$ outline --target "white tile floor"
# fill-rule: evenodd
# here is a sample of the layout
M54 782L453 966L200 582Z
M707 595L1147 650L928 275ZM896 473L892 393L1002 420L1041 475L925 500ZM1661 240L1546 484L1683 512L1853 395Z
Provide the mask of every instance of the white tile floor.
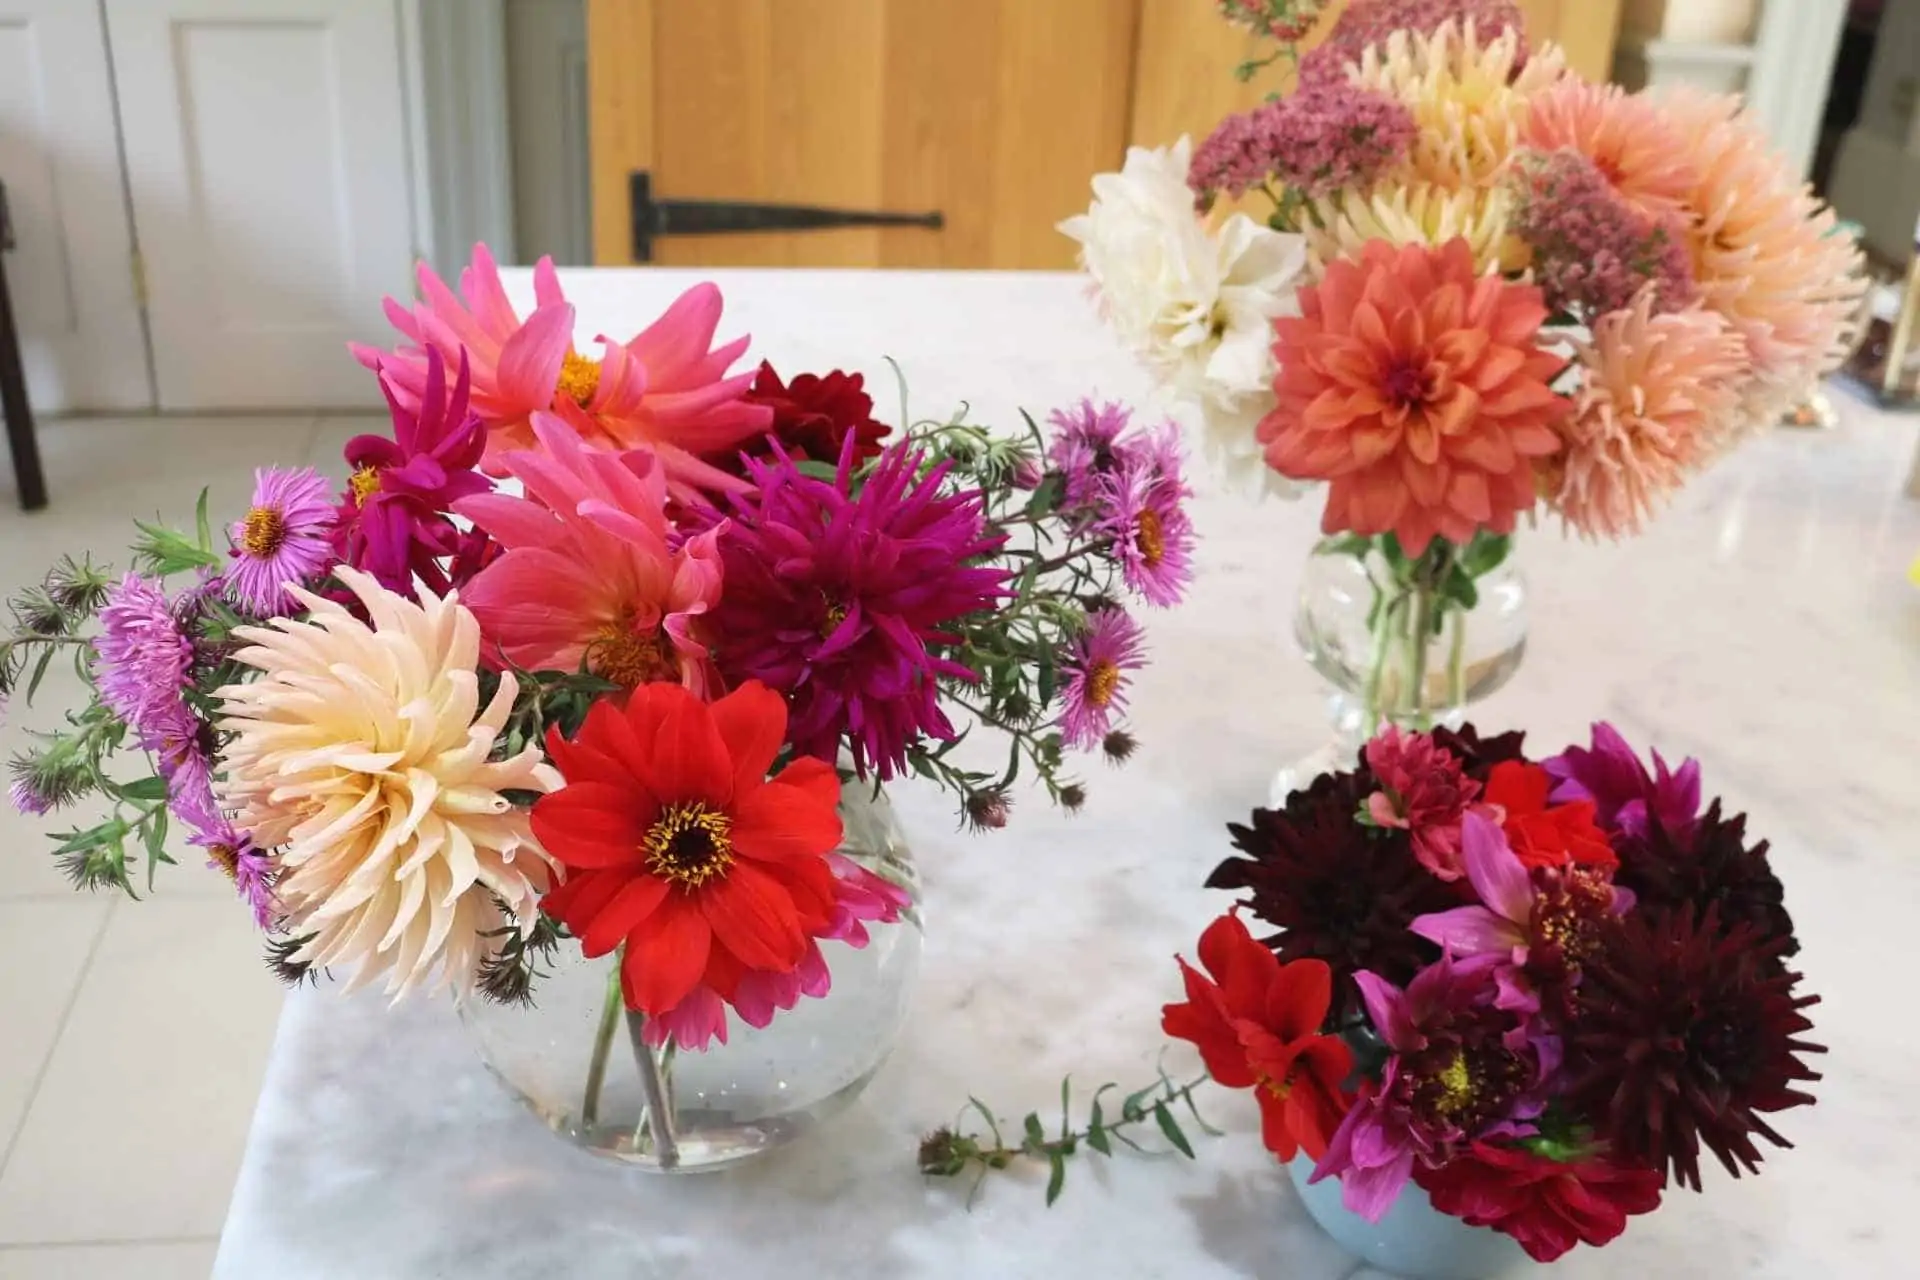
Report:
M0 1280L195 1280L209 1273L280 1008L283 990L260 962L260 939L225 879L177 847L147 900L75 892L53 864L43 822L20 816L0 799ZM343 441L376 421L306 416L284 418L104 419L44 423L41 436L53 498L50 509L26 516L14 504L11 475L0 461L0 596L36 579L62 551L91 550L97 558L123 566L130 519L155 515L189 525L199 489L212 488L211 510L231 514L244 507L256 465L312 463L338 478ZM50 674L32 710L17 699L0 725L0 760L25 746L25 731L54 724L79 685Z

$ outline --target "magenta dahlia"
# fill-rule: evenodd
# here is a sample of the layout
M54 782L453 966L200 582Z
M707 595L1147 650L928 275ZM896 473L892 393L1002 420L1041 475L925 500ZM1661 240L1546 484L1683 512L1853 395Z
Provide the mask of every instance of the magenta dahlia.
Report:
M432 594L443 595L456 584L444 564L462 548L462 534L448 515L457 500L490 491L492 485L477 469L487 443L487 426L470 408L471 372L463 349L456 381L449 396L444 360L436 349L427 349L425 381L416 410L408 410L383 371L380 381L391 411L393 436L367 434L354 437L345 447L345 458L352 470L348 490L337 509L333 532L336 554L349 565L369 573L386 588L414 599L416 575Z
M798 753L833 760L843 744L862 776L870 769L889 779L902 768L909 746L920 737L950 740L956 733L940 706L937 685L941 679L974 681L977 673L943 655L951 624L1006 597L1007 571L975 562L997 550L1005 538L987 533L979 491L945 492L946 463L922 472L923 455L898 446L888 450L854 493L851 436L834 482L807 476L784 454L771 463L747 461L752 489L731 499L730 517L717 538L726 586L710 627L722 670L731 682L757 678L789 697L789 738Z

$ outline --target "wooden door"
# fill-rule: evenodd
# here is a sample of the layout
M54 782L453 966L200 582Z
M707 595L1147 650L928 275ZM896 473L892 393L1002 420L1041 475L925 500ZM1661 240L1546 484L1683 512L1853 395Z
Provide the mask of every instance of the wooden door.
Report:
M42 411L150 409L152 394L135 281L132 236L122 187L107 45L96 5L75 0L0 0L0 180L4 180L18 247L7 261L31 403Z
M106 0L134 217L144 260L160 407L168 409L325 408L376 404L378 388L346 352L346 342L383 331L382 296L408 294L413 253L411 190L399 42L401 0Z
M944 228L862 228L660 239L652 261L686 265L1068 267L1074 250L1054 224L1085 206L1092 173L1117 167L1124 155L1139 0L589 0L589 55L596 262L633 262L629 174L646 170L656 197L790 203L846 209L942 213Z

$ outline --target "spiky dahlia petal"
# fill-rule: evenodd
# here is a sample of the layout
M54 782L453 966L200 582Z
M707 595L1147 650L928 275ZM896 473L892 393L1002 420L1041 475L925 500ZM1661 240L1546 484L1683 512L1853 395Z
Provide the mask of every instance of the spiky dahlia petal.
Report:
M1437 247L1457 238L1465 238L1472 251L1475 267L1480 273L1518 271L1527 264L1527 246L1509 234L1513 205L1512 192L1504 185L1456 190L1426 180L1384 184L1369 191L1351 189L1315 201L1315 215L1306 231L1316 273L1323 272L1327 261L1358 257L1368 241L1380 240L1396 246L1415 244Z

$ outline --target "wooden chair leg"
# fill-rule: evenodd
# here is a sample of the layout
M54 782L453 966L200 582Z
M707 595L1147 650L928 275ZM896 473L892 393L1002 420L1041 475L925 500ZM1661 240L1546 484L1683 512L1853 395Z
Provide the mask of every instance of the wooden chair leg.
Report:
M6 280L4 259L0 257L0 412L4 415L21 507L30 511L45 507L48 499L31 410L28 399L19 341Z

